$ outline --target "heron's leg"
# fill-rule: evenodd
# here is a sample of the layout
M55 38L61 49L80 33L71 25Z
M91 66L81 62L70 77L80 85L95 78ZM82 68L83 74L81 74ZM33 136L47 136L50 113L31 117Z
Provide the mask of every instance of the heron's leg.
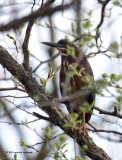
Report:
M83 130L83 141L85 136L86 134L89 140L88 130L87 132L85 121L85 112L83 112L83 123L81 127L80 126L79 130Z

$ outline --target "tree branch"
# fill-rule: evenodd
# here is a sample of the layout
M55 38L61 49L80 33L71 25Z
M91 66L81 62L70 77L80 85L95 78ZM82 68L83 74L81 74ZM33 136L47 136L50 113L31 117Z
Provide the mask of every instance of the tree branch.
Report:
M107 1L102 1L102 3L100 4L102 4L101 17L99 24L97 26L98 31L99 29L103 23L104 21L104 16L105 18L104 14L105 15L104 11L105 13L105 8L107 4L108 4L110 0L105 0Z
M23 67L24 65L25 70L29 71L30 70L31 72L31 68L29 66L29 52L28 48L30 36L32 28L34 24L34 20L36 20L34 18L30 17L29 22L27 27L25 36L24 41L22 46L24 55ZM42 8L42 10L47 7L52 3L54 2L54 0L50 0L43 5L44 6L40 5L42 6L35 12L40 12L41 10ZM34 3L33 5L32 9L34 7Z
M94 110L95 109L99 111L99 114L104 114L117 117L122 119L122 115L120 114L116 111L111 112L107 111L104 110L99 108L99 107L94 106Z
M17 77L20 82L24 85L31 98L36 101L38 99L37 103L39 107L45 111L49 116L50 121L55 125L56 125L62 129L66 134L73 138L74 138L74 130L71 129L73 128L64 127L64 123L65 124L69 122L64 113L59 109L58 108L58 104L56 103L55 102L54 98L45 93L44 90L36 81L32 76L30 72L28 72L9 55L8 51L6 51L1 45L0 48L0 64L8 70L13 76ZM88 146L88 148L86 151L87 156L88 156L93 160L111 160L111 159L105 151L101 148L96 145L91 138L88 141L87 136L84 140L82 139L83 133L82 131L77 130L76 133L77 136L75 138L76 142L82 147L84 144ZM42 107L41 104L44 103L46 104L47 103L45 102L50 100L52 103L51 107L47 105L47 106Z
M29 52L28 47L30 36L30 32L31 34L32 27L34 23L34 20L30 19L27 27L25 36L24 41L22 47L24 55L23 67L28 71L32 69L29 68Z
M49 121L50 123L50 119L47 117L41 115L35 112L33 112L33 115L38 118L44 120Z
M73 6L74 1L72 1L72 2L63 6L64 5L59 5L55 7L52 8L46 7L43 9L35 11L35 12L28 15L19 19L12 20L12 21L7 24L3 25L0 26L0 31L6 31L11 29L15 29L22 25L22 24L26 22L31 18L32 20L37 18L39 17L43 18L45 16L51 15L56 12L61 11L63 9L68 9L72 4Z
M104 21L105 13L105 9L110 0L103 1L99 0L97 1L102 4L101 15L100 21L96 28L97 29L95 38L96 40L96 45L98 40L98 39L100 36L99 28L101 27Z
M9 88L10 87L6 88L0 88L0 91L5 91L14 90L18 90L23 92L27 92L25 90L17 87L13 87Z
M111 130L107 130L99 129L95 128L92 124L88 123L93 129L87 129L93 132L103 132L110 133L117 134L122 136L122 133L117 131Z

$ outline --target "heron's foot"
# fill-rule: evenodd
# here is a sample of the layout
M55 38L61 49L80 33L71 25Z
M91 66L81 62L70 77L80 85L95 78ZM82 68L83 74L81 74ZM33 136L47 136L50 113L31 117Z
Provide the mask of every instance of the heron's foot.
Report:
M89 135L87 130L86 125L84 122L80 128L79 126L79 131L83 130L83 141L85 137L85 135L86 135L89 141Z

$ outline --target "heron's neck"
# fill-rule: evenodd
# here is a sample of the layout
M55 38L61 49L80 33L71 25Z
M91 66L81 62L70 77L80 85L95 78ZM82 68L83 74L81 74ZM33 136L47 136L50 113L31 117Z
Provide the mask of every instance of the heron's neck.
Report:
M63 69L66 73L68 71L69 65L68 60L68 56L63 55L61 58L61 62L62 60L61 65L62 71Z

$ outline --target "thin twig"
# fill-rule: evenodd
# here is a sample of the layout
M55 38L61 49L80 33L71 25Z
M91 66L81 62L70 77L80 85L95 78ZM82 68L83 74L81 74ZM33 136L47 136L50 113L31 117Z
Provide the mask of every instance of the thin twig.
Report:
M59 52L58 54L57 54L50 59L40 62L40 64L32 71L33 73L36 72L37 69L43 64L51 61L58 57L60 54Z
M91 129L87 129L93 132L100 132L111 133L115 134L122 135L122 133L117 131L112 130L108 130L98 129L94 127L94 126L89 123L88 123L93 129L94 130Z
M113 111L113 112L106 111L102 109L101 109L98 107L94 106L94 110L95 109L99 111L99 114L104 114L117 117L122 119L122 115L117 112Z
M45 120L50 122L50 119L47 117L41 115L35 112L33 112L33 115L40 119Z
M5 91L14 90L18 90L24 92L28 93L27 92L27 91L23 89L15 87L12 87L8 88L0 88L0 91Z

